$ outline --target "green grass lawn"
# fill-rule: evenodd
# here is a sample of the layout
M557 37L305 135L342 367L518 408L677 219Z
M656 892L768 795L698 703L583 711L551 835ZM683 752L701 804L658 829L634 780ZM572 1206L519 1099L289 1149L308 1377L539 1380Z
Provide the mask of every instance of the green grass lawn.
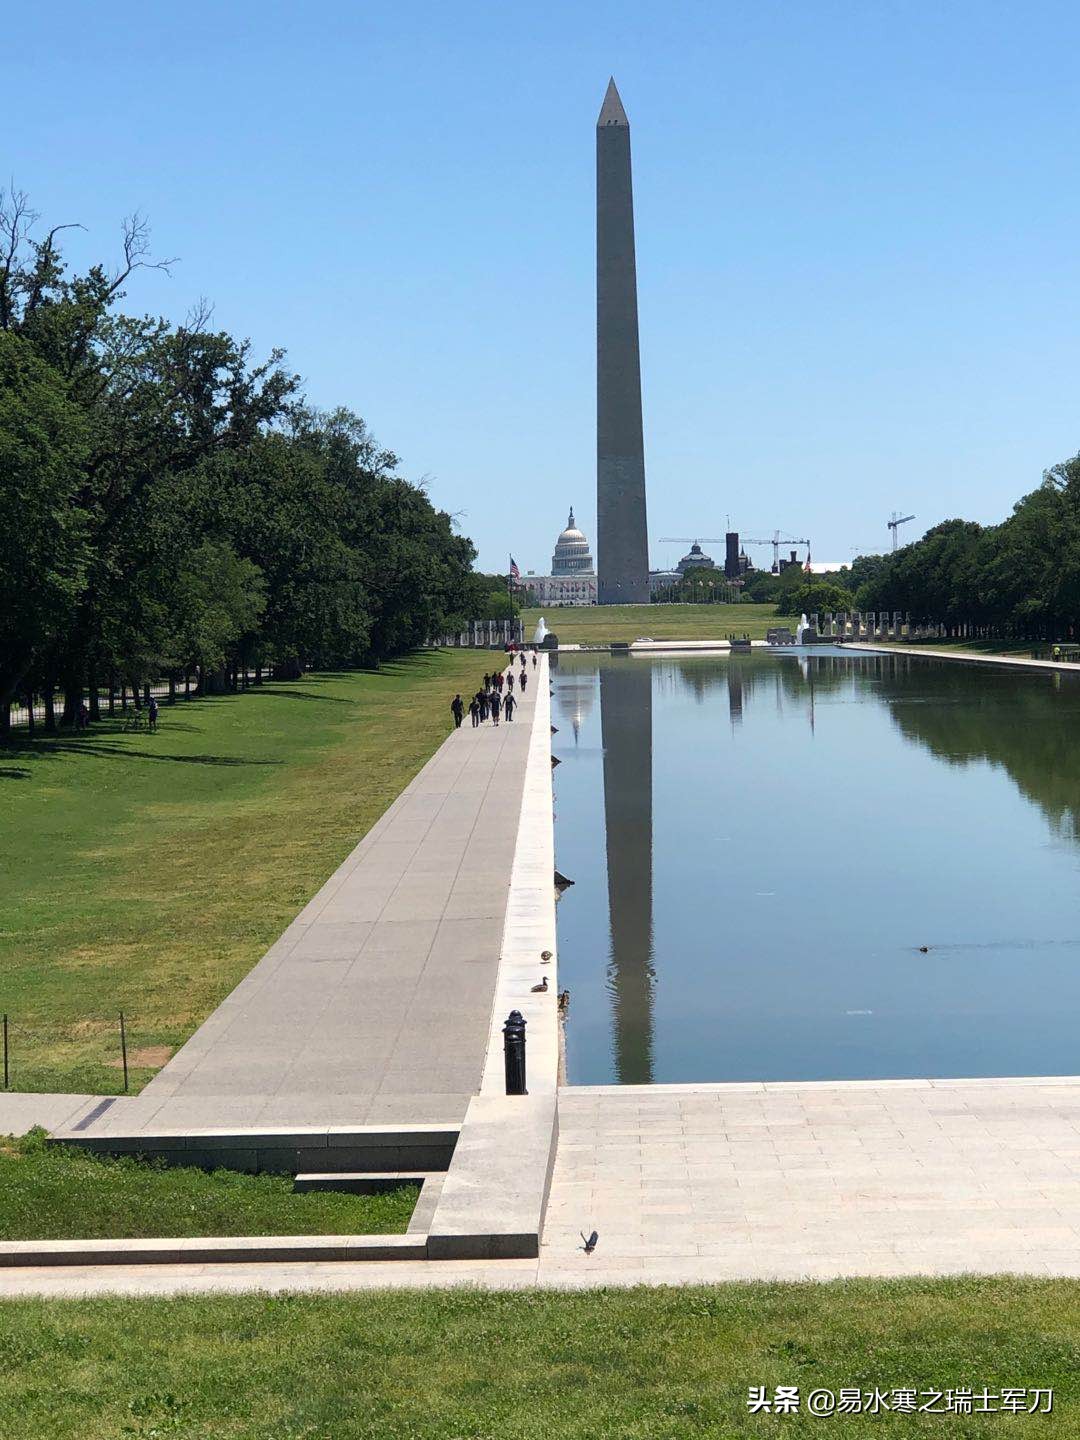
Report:
M993 1433L1070 1437L1080 1434L1080 1287L1071 1282L979 1279L931 1282L856 1282L568 1293L397 1292L338 1296L244 1296L163 1300L19 1301L0 1306L0 1433L15 1440L109 1440L126 1436L175 1436L219 1440L398 1440L703 1440L798 1435L975 1437ZM812 1389L925 1390L1054 1388L1054 1412L1047 1416L877 1413L815 1419L805 1415L748 1414L750 1386L798 1385L803 1400Z
M122 1088L117 1013L125 1011L133 1091L142 1085L248 971L450 731L449 701L456 689L475 688L489 659L483 652L446 650L390 663L377 672L312 675L294 683L270 683L242 694L162 705L158 734L122 733L120 721L104 721L88 733L27 742L24 734L0 749L0 1011L10 1015L11 1088L115 1093Z
M212 1173L125 1158L97 1156L76 1147L47 1145L44 1131L37 1130L22 1138L0 1137L0 1240L24 1240L279 1235L343 1235L405 1233L418 1194L416 1186L407 1186L382 1195L362 1196L328 1192L293 1193L291 1177L256 1176L221 1170Z
M522 612L526 638L531 640L539 616L543 613L548 628L556 633L561 643L605 644L615 641L632 641L640 637L658 639L725 639L731 634L749 634L752 639L763 639L767 629L790 622L776 616L775 606L746 604L731 605L653 604L645 605L570 607L559 609L530 609Z

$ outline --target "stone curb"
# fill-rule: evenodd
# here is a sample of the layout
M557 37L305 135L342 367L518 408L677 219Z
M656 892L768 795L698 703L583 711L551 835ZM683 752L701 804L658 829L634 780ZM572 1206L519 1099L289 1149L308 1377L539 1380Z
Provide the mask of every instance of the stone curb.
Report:
M187 1238L20 1241L0 1242L0 1267L180 1264L201 1264L290 1261L385 1261L427 1259L426 1236L406 1235L379 1236L196 1237Z

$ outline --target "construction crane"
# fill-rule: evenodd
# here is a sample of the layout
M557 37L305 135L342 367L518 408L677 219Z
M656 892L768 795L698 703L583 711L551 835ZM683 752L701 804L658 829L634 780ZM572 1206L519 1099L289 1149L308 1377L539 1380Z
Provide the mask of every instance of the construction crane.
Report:
M898 527L916 518L914 514L904 516L900 516L895 510L887 523L889 528L892 532L892 549L895 553L898 545Z
M771 545L773 549L773 558L772 573L779 574L779 550L781 545L806 545L809 553L810 542L807 538L782 537L780 531L776 530L770 539L757 539L749 537L741 537L741 543L755 545Z
M694 537L660 537L659 543L698 544L722 544L726 542L726 537L705 537L698 536Z

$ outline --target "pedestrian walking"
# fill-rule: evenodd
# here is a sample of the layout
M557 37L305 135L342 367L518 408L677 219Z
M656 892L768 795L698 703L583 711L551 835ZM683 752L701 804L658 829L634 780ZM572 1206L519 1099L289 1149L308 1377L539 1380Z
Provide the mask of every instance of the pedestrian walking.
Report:
M537 663L537 658L535 652L532 655L532 666L535 670Z
M460 728L464 713L464 705L460 693L457 693L451 703L450 706L453 717L455 729Z
M520 662L521 668L523 671L526 667L526 656L523 651L520 655Z
M476 697L479 705L480 719L482 722L487 720L489 711L489 694L485 691L481 691Z
M148 708L148 725L150 732L156 732L157 728L158 716L159 710L158 703L155 697L151 696Z
M513 712L516 706L516 702L512 693L508 693L507 697L503 703L503 713L507 722L511 722L513 718Z
M480 707L476 696L474 695L470 702L469 711L474 729L480 724Z
M504 684L504 676L503 672L497 672L494 678L496 686L497 692L501 695Z
M508 692L512 692L514 684L514 674L511 669L507 674L506 680Z
M499 724L501 701L499 694L496 692L491 695L490 707L493 724L497 727Z
M490 689L491 676L486 672L483 677L483 685L482 687L485 692Z
M520 677L520 687L523 694L526 690L528 679L527 672L523 671Z

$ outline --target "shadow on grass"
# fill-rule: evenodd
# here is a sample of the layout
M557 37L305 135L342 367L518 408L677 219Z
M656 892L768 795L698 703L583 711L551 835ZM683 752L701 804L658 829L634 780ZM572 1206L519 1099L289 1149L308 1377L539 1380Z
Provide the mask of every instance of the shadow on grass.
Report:
M180 764L191 764L229 767L246 766L279 766L286 762L280 759L206 754L185 755L161 751L151 751L110 743L113 731L107 736L90 734L62 739L46 739L17 743L5 747L5 754L17 757L47 758L52 756L72 754L93 757L125 759L142 759ZM17 766L0 769L0 778L28 778L31 772L24 767Z

